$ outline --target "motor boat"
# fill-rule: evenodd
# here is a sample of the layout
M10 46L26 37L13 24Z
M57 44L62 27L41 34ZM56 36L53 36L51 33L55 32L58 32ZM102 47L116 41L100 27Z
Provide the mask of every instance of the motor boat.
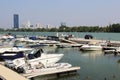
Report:
M84 50L91 50L89 51L94 50L102 50L102 46L98 45L84 45L80 47L80 50L86 51Z
M113 47L109 48L105 50L104 49L104 54L114 54L116 57L116 55L120 55L120 47Z
M47 71L56 70L69 68L73 66L72 65L68 63L56 63L48 65L47 66L39 62L39 63L34 64L30 64L26 63L20 66L17 66L17 67L12 64L14 63L12 63L9 61L8 60L9 64L4 66L10 67L9 68L14 70L15 71L19 73L31 73L36 72L34 73L39 72L44 71L42 72Z
M97 43L93 44L86 44L81 46L80 49L80 50L85 51L91 51L98 50L102 50L103 49L102 45L101 45Z
M5 59L10 60L12 60L18 58L24 57L24 54L23 54L25 51L32 50L32 48L22 48L16 47L13 47L9 48L0 48L0 60L7 60Z
M54 53L49 54L44 52L43 51L41 48L37 50L36 49L31 51L30 53L24 53L25 57L15 59L11 61L6 61L5 65L9 67L12 67L10 66L11 64L13 68L14 67L15 69L19 69L17 68L22 67L27 64L27 65L34 66L39 64L43 64L45 67L48 66L52 65L58 62L63 56L63 54L52 54Z
M25 57L22 58L18 58L14 60L13 61L14 64L17 65L25 64L25 60L29 63L33 63L33 64L37 62L38 64L39 62L45 65L53 64L59 61L63 56L63 54L52 54L54 53L49 54L42 51L44 50L40 48L39 50L34 50L27 54L28 53L25 53ZM18 62L19 62L19 63L18 64Z
M72 67L72 65L68 63L57 63L50 65L46 67L43 66L45 65L40 65L40 64L36 66L33 67L32 65L31 70L29 66L24 67L26 66L22 67L24 68L24 71L22 72L27 73L35 72L44 71L42 72L47 71L56 70L60 69L64 69Z
M53 46L57 44L60 43L59 41L54 41L54 40L33 40L33 39L29 39L29 38L20 38L16 40L16 46L19 46L19 45L22 46L22 45L26 47L36 48L35 47L41 47L41 46ZM23 43L25 43L23 44ZM19 43L18 42L19 42ZM25 44L25 45L24 45Z

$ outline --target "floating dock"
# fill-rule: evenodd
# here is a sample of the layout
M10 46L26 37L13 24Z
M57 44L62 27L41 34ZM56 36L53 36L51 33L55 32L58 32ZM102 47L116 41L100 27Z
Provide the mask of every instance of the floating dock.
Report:
M28 80L28 79L22 76L16 72L15 72L12 70L6 67L1 64L0 65L0 80Z
M71 74L69 73L75 72L81 68L79 67L71 67L69 68L65 68L55 69L49 70L45 70L41 71L43 70L37 71L33 71L35 72L20 74L23 76L30 79L31 78L38 76L48 75L53 74L57 74L58 75L63 74L67 73L65 74Z

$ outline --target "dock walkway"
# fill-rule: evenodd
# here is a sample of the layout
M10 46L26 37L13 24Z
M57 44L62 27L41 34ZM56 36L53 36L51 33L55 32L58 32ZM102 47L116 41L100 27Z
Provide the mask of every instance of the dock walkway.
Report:
M1 64L0 65L0 80L28 80L28 79L22 76L16 72L15 72L12 70L8 68Z
M32 78L38 76L48 75L53 74L57 74L68 73L76 71L80 69L80 67L72 67L68 68L62 68L58 69L46 70L41 71L43 70L38 71L40 70L34 72L21 74L22 75L27 78Z

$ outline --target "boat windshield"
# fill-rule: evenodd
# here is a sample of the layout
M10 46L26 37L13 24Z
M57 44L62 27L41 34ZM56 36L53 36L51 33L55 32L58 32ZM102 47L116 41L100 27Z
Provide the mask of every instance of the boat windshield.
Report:
M28 53L27 57L29 58L27 59L32 59L37 58L41 56L41 53L43 53L43 50L41 49L37 49L39 50L34 50L29 53Z

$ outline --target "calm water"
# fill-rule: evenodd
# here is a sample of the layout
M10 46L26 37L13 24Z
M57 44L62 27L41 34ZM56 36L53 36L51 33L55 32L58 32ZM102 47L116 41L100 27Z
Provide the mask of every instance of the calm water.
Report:
M102 51L98 51L84 52L79 51L79 48L53 48L52 50L51 48L49 52L55 52L59 54L60 53L64 53L64 56L60 62L66 62L70 63L74 66L79 66L81 67L80 71L79 69L76 75L72 75L66 76L56 77L56 75L47 76L41 77L37 77L33 79L38 80L47 80L46 77L51 79L47 79L49 80L105 80L105 77L108 80L120 80L120 63L118 63L118 61L120 58L120 56L116 56L116 57L112 55L104 55ZM46 49L48 50L49 48L47 47Z
M39 77L41 76L33 78L36 80L47 80L47 78L49 78L48 80L120 80L120 63L118 63L118 61L120 58L120 56L106 55L104 55L102 51L83 52L79 51L79 48L48 48L48 47L44 49L49 51L49 52L62 53L64 54L64 56L60 62L67 62L73 65L74 66L80 66L81 68L77 73L79 74L66 76L56 77L56 75L45 76ZM70 33L69 31L69 33L63 32L66 34L73 34L77 37L84 37L85 34L89 34L93 35L96 39L100 39L113 40L120 40L120 36L119 38L120 33L80 33L74 32ZM31 34L32 35L42 35L42 36L54 35L57 33L53 32L49 33L50 32L42 32L38 33L40 32L32 33L34 32L28 33L27 32L21 33L17 32L17 33L14 32L14 34L19 34L20 36L20 34L25 35ZM48 50L49 49L51 50Z

